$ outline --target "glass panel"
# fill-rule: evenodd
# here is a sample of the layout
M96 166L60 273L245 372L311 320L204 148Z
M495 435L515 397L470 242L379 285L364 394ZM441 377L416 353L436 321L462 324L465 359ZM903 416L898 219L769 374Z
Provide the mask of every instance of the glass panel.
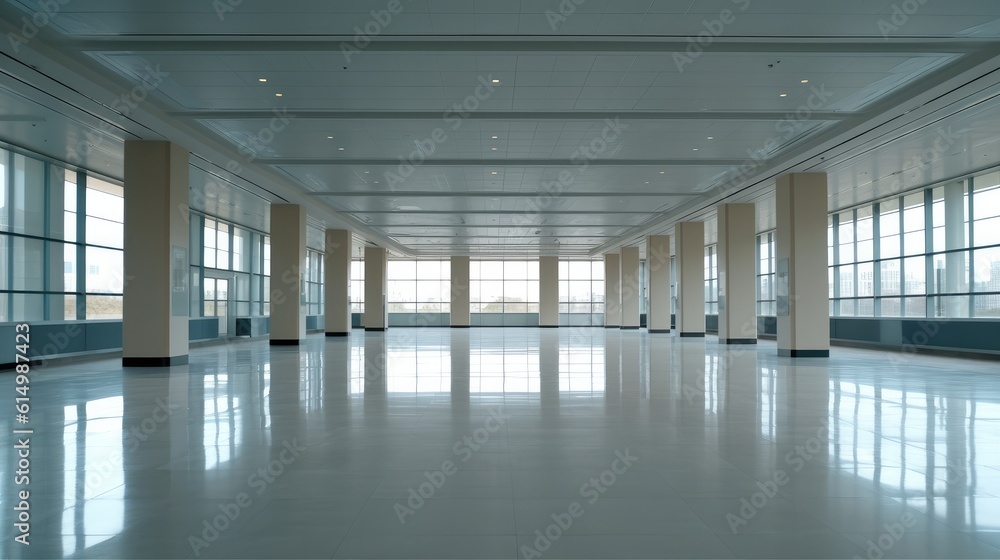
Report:
M888 317L897 317L901 316L901 298L881 298L881 316Z
M86 298L86 318L89 320L98 320L121 319L123 310L123 298L120 296L110 296L88 295Z
M123 261L123 251L117 250L89 247L86 250L87 268L86 287L87 293L113 293L118 294L122 293L124 284Z
M874 277L874 266L872 262L857 264L857 282L858 296L875 296Z
M87 244L98 245L117 248L123 248L124 238L124 224L110 221L89 216L86 216L86 240Z
M975 185L976 185L973 196L974 220L979 220L991 217L1000 216L1000 188L989 188L985 186L980 187L980 177L976 177ZM997 172L986 175L993 179L999 174ZM984 182L987 184L993 180Z
M974 317L985 317L996 318L1000 317L1000 295L978 295L974 297Z
M969 275L968 260L969 253L965 251L959 251L950 253L931 255L934 267L934 275L930 288L937 293L964 293L969 291L968 282ZM909 268L906 274L909 278Z
M857 240L856 259L860 262L871 260L874 258L873 225L872 209L870 206L857 209L858 218L857 225Z
M881 295L901 295L901 263L899 259L892 260L884 261L880 262L880 273Z
M860 316L870 317L874 316L874 300L870 298L858 300L858 306L857 315Z
M980 249L975 251L973 260L974 264L974 281L973 290L977 292L1000 292L1000 247L985 249Z
M974 223L974 241L977 247L1000 244L1000 217L992 217L992 218L976 220Z
M12 289L19 290L41 291L44 286L44 240L15 237L10 237L13 249L12 262L15 263L11 271L13 275L13 282ZM18 309L15 305L14 312L14 320L22 320L18 314Z
M900 256L900 217L898 209L899 205L897 198L880 203L880 252L882 258L891 258Z
M844 316L848 317L856 315L856 303L854 299L850 300L839 300L839 316Z
M924 196L923 191L906 196L904 199L903 226L904 232L904 255L913 255L925 252L925 235L924 230L925 224L924 207L923 200Z
M8 231L30 235L45 236L45 164L41 161L29 158L19 154L15 154L13 160L13 179L11 192L9 224ZM25 301L26 309L34 309L34 301ZM18 317L18 309L15 305L14 318Z
M926 258L922 256L920 257L912 257L904 259L905 282L904 291L904 295L917 294L926 294Z
M41 294L24 294L14 293L12 296L12 304L11 315L13 320L18 321L39 321L44 320L44 306L45 296Z
M855 274L854 265L843 266L837 267L838 273L838 281L840 292L840 297L844 298L853 297L855 296L854 284Z
M906 317L926 317L926 298L922 297L910 297L908 298L904 298L905 312Z

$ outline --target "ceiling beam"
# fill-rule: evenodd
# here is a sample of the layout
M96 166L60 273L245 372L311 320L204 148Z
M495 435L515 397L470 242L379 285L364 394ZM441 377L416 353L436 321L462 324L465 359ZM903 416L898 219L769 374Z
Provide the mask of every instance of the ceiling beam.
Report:
M463 119L473 121L567 121L648 120L779 121L787 119L794 111L694 111L688 112L664 111L481 111L468 113ZM282 116L298 120L414 120L441 121L447 113L442 111L361 111L282 109ZM167 113L175 118L203 120L269 120L275 117L275 110L181 110ZM839 121L857 116L861 113L849 111L812 111L808 117L808 121Z
M458 195L464 198L522 198L546 194L537 192L517 192L505 191L501 192L483 191L466 192L440 191L341 191L337 192L316 192L311 194L315 196L334 196L338 197L349 196L353 198L394 198L424 197L453 198ZM624 192L609 191L605 192L559 192L558 197L589 198L642 197L654 196L661 197L689 197L698 196L703 193L691 192Z
M516 159L445 159L427 159L420 167L557 167L569 169L577 169L584 162L567 159L542 159L538 158ZM589 167L648 166L655 167L674 166L721 167L732 168L745 164L747 159L703 159L660 159L650 160L628 159L604 159L592 160L588 162ZM254 162L261 165L280 166L381 166L393 168L400 166L400 159L362 158L351 159L345 158L256 158Z
M535 212L520 210L471 210L408 210L402 213L407 215L418 214L442 215L447 214L498 214L521 215L529 214L542 215L590 215L605 216L621 214L642 215L656 214L656 210L634 211L615 210L597 211L585 211L555 210L551 212L541 211ZM354 215L383 214L401 214L399 210L349 210L344 212ZM424 224L423 227L453 227L455 224L437 226ZM412 224L398 224L402 226L407 226Z
M360 54L378 52L406 53L423 52L450 53L488 52L493 53L571 53L576 54L599 53L685 53L690 45L690 37L682 36L610 37L606 39L577 40L560 38L546 40L487 36L458 36L446 38L436 36L432 39L382 36L371 41ZM64 48L84 52L195 52L204 53L245 52L264 53L287 52L321 52L340 53L344 44L353 46L354 37L344 35L300 36L290 39L286 36L252 35L178 35L165 36L157 35L74 39L54 42ZM770 39L766 41L719 37L710 47L709 52L730 53L866 53L943 54L972 52L991 42L983 40L953 41L887 41L883 39L835 40L797 37L781 40Z

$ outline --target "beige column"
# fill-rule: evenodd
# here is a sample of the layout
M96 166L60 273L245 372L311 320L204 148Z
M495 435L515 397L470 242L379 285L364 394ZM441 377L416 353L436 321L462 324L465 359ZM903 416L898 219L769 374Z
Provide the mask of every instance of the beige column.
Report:
M638 247L622 247L621 252L621 313L622 319L621 328L629 330L640 328L640 300L641 296L640 275L641 271Z
M387 249L380 247L366 247L364 259L365 273L365 305L362 323L366 331L385 331L388 327L387 292Z
M666 235L647 236L646 254L647 270L648 277L647 286L648 305L647 310L647 328L649 333L670 333L671 321L670 299L671 295L670 284L670 236Z
M704 337L706 328L705 309L705 265L704 222L681 222L675 226L676 255L678 291L677 302L677 329L681 337Z
M719 312L719 343L724 344L757 344L755 247L756 241L756 216L754 204L720 204L717 209L718 233Z
M451 258L450 264L451 268L451 278L450 323L452 328L470 328L470 258L466 256L456 256Z
M622 319L621 310L621 288L620 265L620 255L611 253L604 254L605 274L605 328L620 328Z
M352 246L352 236L349 230L327 229L325 240L324 287L325 297L324 307L326 336L348 336L351 330L351 322L349 293Z
M557 328L559 324L559 258L554 256L544 256L539 258L539 276L540 280L539 293L540 302L539 311L539 327L544 328Z
M304 206L293 204L272 204L270 211L270 230L271 258L270 265L271 291L270 314L270 345L297 345L304 341L306 334L306 308L304 300L304 287L303 276L306 264L306 211Z
M165 141L125 141L124 233L123 367L151 367L188 364L190 299L189 290L189 153L184 147Z
M827 231L827 177L825 173L795 173L781 176L777 179L776 194L776 217L775 248L776 256L777 344L779 356L804 357L829 357L829 323Z

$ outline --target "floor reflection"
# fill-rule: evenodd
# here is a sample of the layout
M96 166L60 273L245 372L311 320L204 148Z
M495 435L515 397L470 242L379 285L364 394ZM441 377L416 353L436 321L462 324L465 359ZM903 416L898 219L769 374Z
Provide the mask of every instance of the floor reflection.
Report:
M459 545L471 557L515 556L534 531L523 519L543 519L574 495L559 480L583 478L626 447L642 456L632 482L608 490L607 511L625 508L602 528L588 525L560 541L563 553L586 556L588 532L621 540L622 556L682 539L695 549L739 556L767 556L784 550L761 535L802 534L804 522L817 534L815 556L867 554L867 544L903 513L920 517L910 536L894 543L894 556L996 557L1000 555L1000 382L994 362L925 357L903 359L886 353L838 348L831 359L797 360L777 357L774 345L720 346L716 340L596 328L394 329L384 333L355 332L347 339L313 336L300 348L270 348L261 340L192 350L191 365L161 371L123 370L110 360L55 366L39 372L33 385L32 548L13 543L16 488L9 473L17 458L10 446L0 448L3 557L191 557L189 539L231 499L245 491L253 502L201 556L382 556L417 544L434 553ZM454 447L502 411L505 418L441 493L415 525L396 524L391 504L406 498L408 485L455 457ZM735 534L718 521L780 471L787 475L762 517ZM305 512L290 532L299 539L273 541L260 525L291 505ZM656 507L659 515L686 520L688 529L680 538L667 526L637 532L629 516ZM298 447L306 449L258 494L252 476Z

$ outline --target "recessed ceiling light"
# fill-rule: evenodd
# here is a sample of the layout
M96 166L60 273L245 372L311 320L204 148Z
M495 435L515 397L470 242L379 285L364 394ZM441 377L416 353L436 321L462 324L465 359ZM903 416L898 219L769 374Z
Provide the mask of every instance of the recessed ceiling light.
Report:
M496 171L492 171L491 173L492 175L496 175L499 173Z
M658 173L662 175L665 174L665 171L661 171Z
M283 94L281 93L275 93L275 96L278 97L283 97Z
M788 94L786 93L783 93L779 94L779 97L783 97L781 98L787 97Z
M707 138L708 140L712 140L715 138L712 136L708 136Z
M365 174L369 174L371 172L367 171L364 171Z
M343 147L338 147L338 151L343 151L346 149Z
M491 82L495 84L499 84L500 82L500 80L498 79L492 79Z
M333 139L335 137L331 136L328 136L325 138L329 139Z
M266 83L268 81L267 78L266 78L260 77L262 78L258 78L258 81L262 83Z
M699 151L699 148L693 148L693 151Z
M805 79L801 80L802 85L803 84L805 84L809 83L809 81L808 79Z
M650 184L650 181L645 181L645 184Z
M494 139L498 139L498 136L495 136L495 135L490 138Z
M491 151L496 151L499 149L496 147L491 147Z

